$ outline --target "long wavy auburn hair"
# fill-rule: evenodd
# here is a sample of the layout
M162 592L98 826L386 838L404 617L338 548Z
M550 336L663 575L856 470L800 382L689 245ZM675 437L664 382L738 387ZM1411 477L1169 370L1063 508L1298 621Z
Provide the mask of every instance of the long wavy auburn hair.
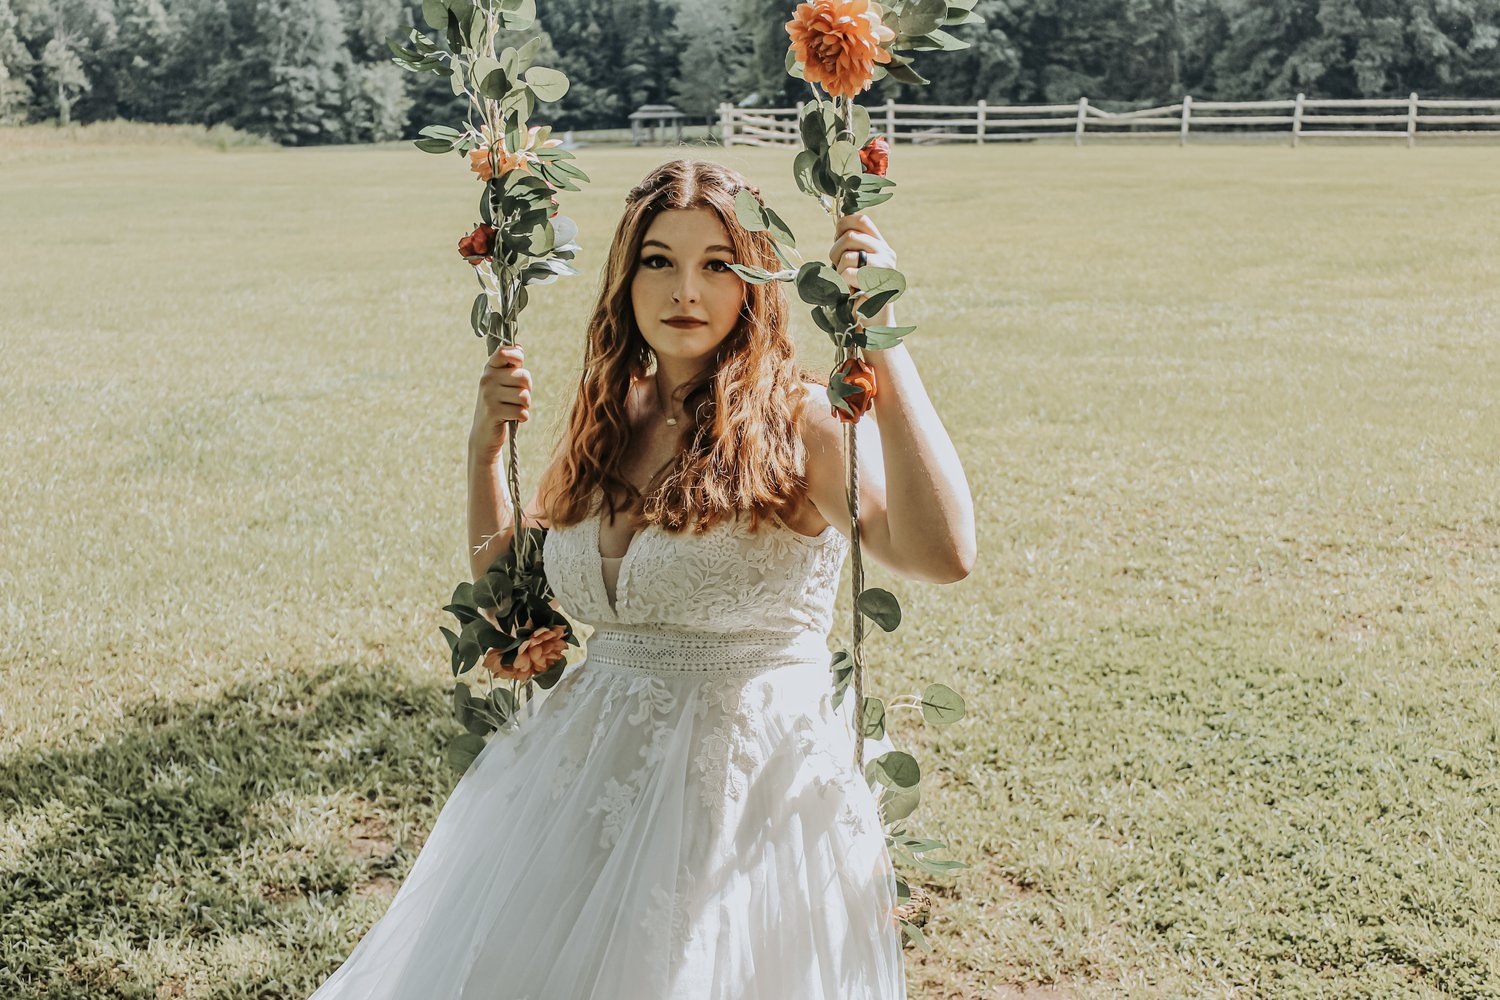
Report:
M619 511L638 511L644 523L672 531L706 531L722 520L748 514L752 532L766 516L783 512L805 493L805 452L796 423L804 381L822 382L797 364L788 328L789 306L780 282L748 284L737 322L702 375L679 391L688 420L682 431L685 448L639 491L621 471L632 436L625 403L633 380L645 378L654 370L655 356L636 323L631 296L641 245L652 222L663 211L705 208L715 213L728 235L735 262L776 271L780 266L768 233L747 231L738 223L733 202L742 188L760 198L760 193L733 169L710 162L679 160L661 165L630 191L608 254L597 302L588 325L583 372L563 440L540 502L554 526L577 524L590 514L594 490L601 489L612 520Z

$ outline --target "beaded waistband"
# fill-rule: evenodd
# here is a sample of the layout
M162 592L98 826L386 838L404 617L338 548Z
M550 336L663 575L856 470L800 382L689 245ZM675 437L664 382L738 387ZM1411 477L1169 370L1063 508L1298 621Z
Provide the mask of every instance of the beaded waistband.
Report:
M657 674L715 677L728 675L749 676L797 663L828 670L830 658L825 636L809 630L792 634L777 632L728 633L676 632L665 629L635 629L614 627L598 629L586 642L586 663L602 667Z

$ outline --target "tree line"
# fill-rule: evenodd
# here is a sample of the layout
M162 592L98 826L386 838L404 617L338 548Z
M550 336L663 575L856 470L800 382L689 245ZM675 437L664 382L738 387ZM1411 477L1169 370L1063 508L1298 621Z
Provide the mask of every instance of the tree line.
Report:
M866 99L930 104L1067 103L1084 96L1107 107L1169 103L1185 93L1221 100L1283 98L1300 91L1317 98L1403 97L1413 90L1432 96L1500 97L1500 0L978 0L984 24L953 29L972 46L916 66L932 80L926 87L880 80ZM0 123L128 119L148 122L226 124L289 144L364 142L412 136L424 123L455 121L464 110L444 79L407 74L390 62L385 40L424 25L415 0L0 0ZM706 120L720 102L783 107L803 95L783 67L792 0L543 0L538 30L545 38L539 63L565 71L573 85L557 106L543 106L539 115L565 129L622 127L631 111L646 103L669 103Z

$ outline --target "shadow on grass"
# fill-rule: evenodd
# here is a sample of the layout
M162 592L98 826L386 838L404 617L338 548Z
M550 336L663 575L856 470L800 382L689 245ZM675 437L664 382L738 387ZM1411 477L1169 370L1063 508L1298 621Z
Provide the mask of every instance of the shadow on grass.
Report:
M38 998L182 996L186 980L213 981L213 997L306 996L311 964L342 953L352 929L323 906L336 907L369 879L409 868L413 848L360 829L359 814L426 830L458 777L441 763L440 750L454 730L441 683L416 686L368 668L329 665L243 682L209 701L139 703L113 731L70 739L63 747L27 749L0 763L0 996Z

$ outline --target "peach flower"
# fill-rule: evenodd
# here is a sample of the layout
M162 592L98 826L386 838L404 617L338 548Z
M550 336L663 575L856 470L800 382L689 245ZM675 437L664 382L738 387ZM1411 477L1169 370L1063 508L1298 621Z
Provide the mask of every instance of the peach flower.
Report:
M872 81L875 63L889 63L890 55L881 46L894 40L895 32L882 24L879 12L870 8L869 0L809 0L796 7L793 19L785 24L796 59L803 64L805 78L809 83L822 84L830 96L851 98L868 88Z
M520 150L512 151L506 149L503 139L499 143L494 143L496 160L498 164L498 174L502 176L515 168L529 172L531 164L538 161L536 149L561 146L561 139L545 139L538 143L543 126L531 126ZM496 171L492 169L490 158L490 143L469 151L470 169L484 182L496 177ZM491 137L485 134L487 142Z
M535 630L514 653L514 663L508 667L502 664L500 649L491 649L486 652L483 663L484 668L497 678L524 682L552 667L567 653L566 630L562 627L546 627Z
M859 391L844 397L844 403L851 409L852 413L836 407L832 408L834 414L841 422L854 423L870 409L877 392L877 382L874 368L857 357L850 357L834 370L833 377L850 386L857 387Z

